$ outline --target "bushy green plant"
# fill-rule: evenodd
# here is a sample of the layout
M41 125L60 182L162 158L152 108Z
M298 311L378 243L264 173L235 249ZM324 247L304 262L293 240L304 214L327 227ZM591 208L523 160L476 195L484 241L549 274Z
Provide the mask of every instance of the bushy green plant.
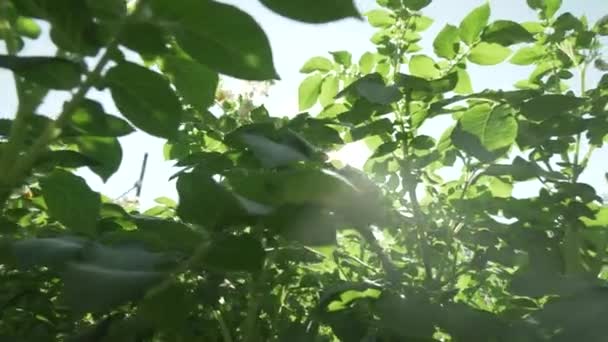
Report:
M249 97L228 98L218 90L218 73L252 81L276 78L267 37L252 17L235 7L209 0L139 0L127 6L124 1L16 0L1 4L0 30L9 54L0 56L0 65L14 73L19 104L14 119L0 121L0 282L0 338L25 341L529 341L604 341L603 318L608 309L605 275L608 211L593 187L578 181L594 150L604 144L608 131L608 76L589 89L584 75L591 65L604 70L600 41L608 32L608 20L592 24L567 12L557 16L560 0L529 0L528 5L539 14L537 22L490 21L489 4L474 9L458 25L446 24L433 42L435 56L423 54L418 41L434 20L421 14L431 0L378 0L379 8L366 14L368 22L379 29L372 39L378 51L364 53L356 63L346 50L311 58L300 70L307 75L298 89L300 110L322 109L285 118L270 115L264 106L254 107ZM179 200L158 199L158 206L143 213L117 205L93 190L70 170L86 166L105 180L116 171L122 158L118 138L133 131L132 125L150 134L167 139L166 156L181 168L176 175ZM320 23L359 15L351 1L260 1L271 10L298 21ZM472 63L490 67L507 60L516 65L534 65L534 71L513 90L488 89L474 94L466 67ZM374 151L361 171L328 159L328 153L355 141L364 141ZM22 47L40 35L39 19L50 23L50 37L58 49L57 56L19 56ZM54 120L34 113L51 89L71 91L72 96ZM101 104L87 97L92 88L108 90L125 120L105 112ZM421 127L437 116L451 117L453 125L438 139L420 133ZM514 184L533 179L543 185L536 196L523 199L511 197ZM460 170L455 180L444 181L439 174L447 167ZM124 58L126 49L140 54L143 65ZM581 89L568 88L578 76Z

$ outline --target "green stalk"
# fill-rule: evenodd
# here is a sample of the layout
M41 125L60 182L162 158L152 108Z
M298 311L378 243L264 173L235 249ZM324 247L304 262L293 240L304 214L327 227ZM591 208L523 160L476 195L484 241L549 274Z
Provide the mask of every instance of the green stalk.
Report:
M566 274L574 274L584 271L580 254L581 242L579 230L577 228L574 224L569 222L565 227L565 232L563 249L565 264L565 270ZM583 159L581 163L580 159L579 161L581 148L582 135L580 132L576 138L574 159L573 159L571 183L576 183L582 171L582 166L587 164L590 157L594 149L593 145L590 147ZM581 96L584 96L586 89L586 73L588 64L585 61L580 70L580 88Z
M230 331L227 325L222 316L221 311L217 310L213 310L213 314L218 322L220 329L223 341L226 342L233 342L233 340L231 336Z
M260 273L252 279L252 283L250 285L250 295L248 300L246 316L243 326L243 336L244 342L253 342L258 341L259 336L258 322L259 315L262 298L262 289L266 281L270 274L269 266L272 264L272 254L269 254Z

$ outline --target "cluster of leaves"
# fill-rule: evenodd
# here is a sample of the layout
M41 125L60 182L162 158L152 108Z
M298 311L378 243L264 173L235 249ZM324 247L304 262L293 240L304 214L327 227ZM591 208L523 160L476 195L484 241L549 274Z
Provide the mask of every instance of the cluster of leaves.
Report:
M210 0L140 0L127 7L126 1L20 0L1 4L0 31L9 54L0 56L0 66L14 72L19 105L14 119L0 121L0 282L0 337L7 340L122 341L172 340L247 341L542 341L603 340L602 316L607 313L606 262L608 211L592 187L578 181L594 150L604 144L608 135L608 75L588 90L584 76L589 66L606 69L600 54L601 39L608 33L608 19L592 24L567 12L557 16L561 0L528 0L528 5L538 13L538 21L522 23L504 20L491 21L488 3L476 8L457 25L447 24L433 41L435 57L421 53L421 35L434 21L420 12L431 0L378 0L380 8L367 13L368 22L379 30L372 38L378 51L364 53L356 64L347 50L311 58L300 70L307 75L298 90L300 110L322 107L316 115L301 113L291 118L272 117L263 106L253 108L248 100L227 101L217 94L219 73L251 81L277 78L267 37L253 18L235 7ZM106 181L117 169L122 159L118 137L131 133L134 127L167 140L166 155L181 168L176 175L179 202L161 197L157 206L142 213L123 208L93 190L70 170L86 166ZM305 22L320 23L359 15L351 1L260 0L279 15ZM515 84L516 90L473 91L466 65L492 66L508 59L514 65L535 65L529 78ZM327 153L361 139L374 151L361 171L330 160ZM40 21L48 21L57 56L22 57L18 54L28 41L41 36ZM35 113L49 90L73 91L56 120ZM102 105L87 96L92 88L109 91L123 118L106 113ZM418 133L437 116L451 116L453 123L438 139ZM537 196L520 200L511 196L514 184L533 179L543 185ZM444 180L440 175L446 168L461 169L455 180ZM576 69L581 76L581 91L569 89Z

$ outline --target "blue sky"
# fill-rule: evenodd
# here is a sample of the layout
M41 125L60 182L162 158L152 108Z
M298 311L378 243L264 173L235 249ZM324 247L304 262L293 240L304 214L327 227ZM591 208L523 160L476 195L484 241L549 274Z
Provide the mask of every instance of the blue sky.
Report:
M297 114L297 88L303 77L298 71L308 58L318 55L327 55L328 51L349 50L356 61L363 52L375 50L369 39L374 32L373 28L363 21L351 19L320 25L301 24L276 15L254 0L225 0L224 2L235 5L251 14L260 24L268 36L273 49L274 63L282 80L271 89L265 105L273 115L285 116ZM82 170L78 173L85 177L92 188L114 198L133 186L138 176L142 158L145 151L150 154L141 200L143 209L151 206L155 197L165 196L176 198L175 185L167 179L175 172L171 162L164 161L162 155L163 140L137 132L121 139L123 150L123 163L117 173L105 184L96 176L87 170ZM471 9L482 4L483 0L436 0L424 10L425 15L435 19L434 23L424 34L423 44L424 52L432 55L432 39L446 23L457 24ZM517 81L526 77L530 69L504 63L499 66L489 67L471 66L470 71L474 89L478 91L488 88L509 89ZM508 19L519 21L534 20L536 15L526 6L525 0L494 0L490 2L492 10L491 20ZM591 23L608 13L608 0L564 0L560 12L568 11L578 16L586 13ZM595 186L600 193L608 192L603 176L608 170L608 148L603 148L595 153L588 170L582 176L582 180ZM0 69L0 117L13 117L16 106L14 87L10 72ZM39 113L53 117L59 112L62 102L70 96L65 92L53 92L39 109ZM21 54L27 55L51 55L55 52L46 35L30 44ZM108 113L118 114L117 110L107 92L92 91L88 96L101 102ZM424 126L424 134L438 135L448 122L440 119ZM362 13L375 7L375 0L356 0L357 5ZM595 85L601 74L597 70L590 68L588 86ZM520 195L531 194L533 186L521 185L515 191ZM361 155L365 152L355 148L349 152ZM0 45L0 52L4 53L4 47ZM357 158L351 158L355 163Z

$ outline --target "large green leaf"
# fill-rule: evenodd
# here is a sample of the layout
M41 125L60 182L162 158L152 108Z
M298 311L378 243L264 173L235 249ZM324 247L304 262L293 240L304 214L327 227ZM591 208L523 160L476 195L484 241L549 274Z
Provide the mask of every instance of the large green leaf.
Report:
M362 74L366 74L371 73L376 63L376 55L373 53L369 52L365 52L360 58L359 63L359 70Z
M117 269L110 268L88 263L69 263L62 276L65 288L64 299L71 309L81 313L91 312L100 313L132 300L140 299L144 294L146 290L161 280L163 276L161 272Z
M355 81L336 95L340 97L347 95L353 95L351 96L361 97L374 104L387 105L396 101L402 96L396 86L386 86L382 78L379 74L375 73L373 74L369 74Z
M165 249L172 251L179 251L188 255L192 253L204 240L202 235L183 223L172 220L161 219L156 217L140 215L136 215L132 217L137 226L136 237L143 237L143 240L151 239L158 242Z
M169 75L178 92L186 102L198 110L203 111L214 104L215 96L219 80L218 74L195 61L175 56L168 56L164 58L163 68L163 72Z
M120 35L118 39L120 43L128 48L137 52L144 56L149 56L160 55L167 52L167 43L165 35L161 27L154 23L142 21L136 21L128 20L121 29Z
M335 62L348 68L352 65L352 56L350 52L341 50L343 51L334 51L329 53L333 56Z
M324 107L334 102L334 99L338 93L339 89L339 79L333 75L329 75L324 78L321 88L319 96L319 103Z
M70 168L78 168L86 166L91 167L99 166L100 162L78 152L70 150L55 150L53 151L49 151L43 154L38 161L36 167L42 167L46 169L54 169L55 167Z
M446 24L442 30L438 34L433 42L434 50L437 56L442 57L448 59L453 59L458 54L460 42L459 37L459 29L455 26L448 24Z
M541 12L541 17L545 19L549 19L553 17L554 14L558 11L562 4L562 0L527 0L528 6L533 9L540 10Z
M353 141L363 139L375 135L387 134L391 134L393 130L393 126L391 121L386 118L381 118L383 119L373 121L370 123L360 126L355 127L351 130L351 134Z
M451 138L454 145L460 149L465 151L483 161L488 161L493 159L497 156L496 153L500 153L512 145L516 140L518 126L511 110L504 106L498 106L493 108L488 105L484 104L473 107L464 113L460 119L459 124L452 133Z
M539 121L568 112L577 108L583 104L585 100L582 98L572 96L553 94L548 94L533 98L522 104L521 111L523 115L530 119Z
M105 182L117 171L120 166L122 159L122 148L118 139L111 137L81 136L69 140L77 145L80 152L89 158L97 162L97 164L89 166L92 172L96 173Z
M29 81L51 89L56 89L69 90L79 85L81 80L81 75L86 71L82 64L77 63L64 58L54 57L21 57L5 55L0 55L0 67L12 70L16 75L20 76Z
M511 146L515 141L517 134L517 122L510 109L501 105L490 110L489 106L481 105L473 108L463 114L459 121L463 130L472 134L478 137L483 145L487 150L492 151Z
M161 0L150 1L155 14L160 20L165 21L168 29L172 30L180 47L199 62L220 73L238 78L250 80L264 80L279 78L273 64L271 47L264 31L252 17L243 11L233 6L209 0L184 0L177 2L172 2Z
M197 168L189 173L182 173L179 177L177 183L177 189L179 196L179 203L177 209L177 213L184 221L202 225L211 229L220 229L229 224L241 224L248 221L249 217L266 215L272 212L272 208L245 198L234 194L227 189L222 185L217 183L203 168Z
M285 170L271 175L264 176L259 179L252 178L247 185L254 185L262 187L272 201L278 204L293 204L297 205L306 204L312 204L323 205L336 208L347 206L358 192L357 188L344 177L337 173L330 170L300 167L289 170Z
M376 27L386 27L390 26L394 24L396 20L393 14L383 9L375 9L365 13L365 14L371 26Z
M311 58L304 64L300 70L301 73L310 73L316 71L327 72L333 70L333 63L327 58L318 56Z
M80 256L83 250L86 241L80 238L65 236L67 237L37 238L25 239L16 241L12 246L13 252L18 263L24 267L40 266L57 267L62 267L67 262L77 260Z
M222 272L231 271L240 271L257 272L262 268L265 257L265 252L261 243L251 235L242 235L238 236L228 235L222 235L214 239L202 259L202 265L203 267Z
M510 49L499 44L495 43L491 43L481 42L474 47L469 53L468 58L471 62L481 65L494 65L500 63L506 59L510 55L511 51Z
M132 133L134 130L127 122L117 117L107 114L100 103L89 99L84 99L69 117L68 124L66 129L63 134L66 135L87 135L109 137L114 137L123 136Z
M433 59L425 55L415 55L411 57L409 64L409 70L412 75L429 79L435 78L441 75L440 71L437 67Z
M544 46L540 45L529 46L523 47L517 51L515 53L510 60L510 63L518 65L527 65L532 64L541 58L546 55L546 50Z
M485 2L484 4L476 8L469 13L461 22L459 27L460 31L460 36L463 42L468 45L472 45L479 37L483 30L487 24L490 16L490 7L488 2Z
M94 235L96 231L96 225L101 203L100 195L90 189L83 179L69 172L58 169L40 181L43 196L49 211L50 216L57 220L74 232L81 233L88 235Z
M469 94L473 92L471 81L469 74L465 69L457 68L457 72L458 82L453 91L457 94Z
M308 159L304 154L288 145L275 142L263 136L252 134L242 134L241 139L246 145L250 149L252 150L256 157L261 162L264 167L271 168L288 165L299 161L303 161Z
M336 240L336 230L338 226L338 219L327 210L315 205L293 205L289 206L284 206L269 218L268 224L272 228L279 234L289 240L297 241L305 245L314 246L325 246L335 244Z
M108 71L105 78L117 107L134 125L150 134L160 137L170 138L175 136L181 119L182 110L181 105L176 95L173 91L168 81L161 75L142 66L128 62L122 62Z
M305 110L311 107L316 103L320 93L323 80L323 76L319 74L315 74L310 76L303 80L299 87L299 110Z
M352 0L333 0L329 2L322 0L293 0L289 1L279 0L259 0L266 6L277 13L292 19L309 23L323 23L351 17L354 18L361 18Z
M509 46L515 44L534 41L534 36L522 26L515 22L507 20L498 20L489 25L484 31L482 35L482 40L489 43L496 43L505 46Z

